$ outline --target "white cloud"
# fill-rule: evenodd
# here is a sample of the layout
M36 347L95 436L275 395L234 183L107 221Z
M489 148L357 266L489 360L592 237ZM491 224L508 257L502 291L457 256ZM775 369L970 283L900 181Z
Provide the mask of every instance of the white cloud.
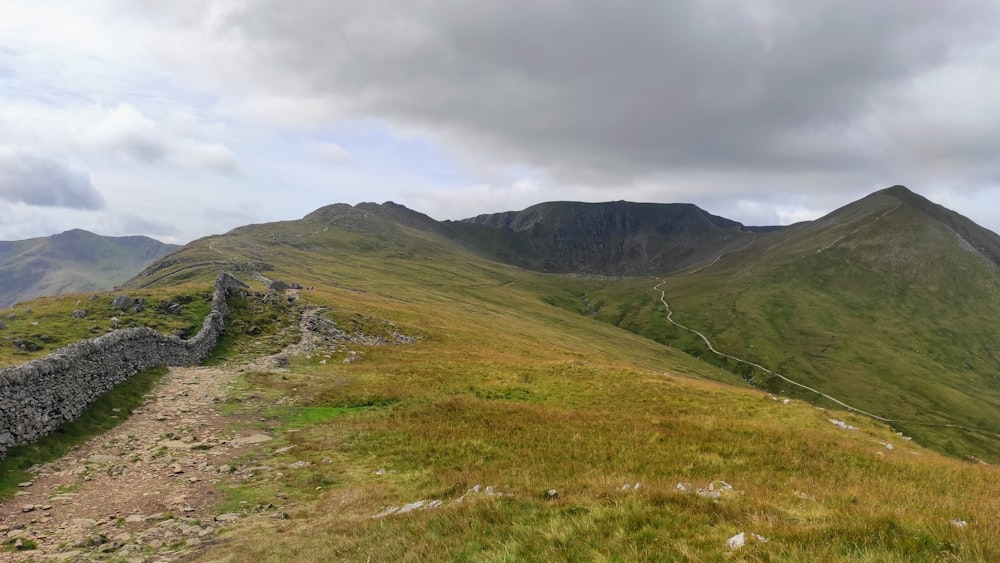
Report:
M313 153L327 161L336 164L343 164L351 162L353 158L349 152L341 146L335 143L329 142L315 143L311 148Z
M450 219L454 220L467 218L484 213L511 210L520 210L545 200L552 192L544 193L540 184L535 180L527 178L518 180L508 186L483 185L455 188L435 188L417 192L402 191L402 195L409 206L439 220Z
M10 202L18 202L40 207L58 207L93 210L102 208L105 204L104 199L91 183L89 176L85 173L44 157L23 153L11 147L0 147L0 198Z

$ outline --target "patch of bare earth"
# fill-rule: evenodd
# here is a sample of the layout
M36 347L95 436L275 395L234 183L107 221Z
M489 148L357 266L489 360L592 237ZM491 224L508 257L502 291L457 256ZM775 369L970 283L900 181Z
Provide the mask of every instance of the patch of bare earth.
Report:
M219 514L212 509L222 500L219 485L241 482L251 477L254 469L237 467L233 460L247 449L270 440L270 435L233 430L235 419L219 414L218 407L240 370L272 370L285 354L303 353L314 347L316 339L308 325L316 311L308 311L301 319L303 340L278 355L261 358L249 365L237 367L172 367L145 403L118 427L92 440L55 462L36 468L32 482L24 483L17 496L0 505L0 535L8 546L22 549L0 553L0 561L85 561L89 560L172 561L188 556L212 542L222 528L251 513L255 517L283 517L282 506L250 507L238 514Z

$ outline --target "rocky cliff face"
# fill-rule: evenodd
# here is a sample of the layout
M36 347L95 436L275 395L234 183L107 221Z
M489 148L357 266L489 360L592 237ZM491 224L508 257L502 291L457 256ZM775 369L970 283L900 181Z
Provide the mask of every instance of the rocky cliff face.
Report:
M691 204L647 204L624 202L595 203L555 202L533 206L522 211L483 215L455 223L447 222L453 237L462 241L481 254L530 269L552 272L616 275L635 275L676 271L713 258L750 240L754 235L738 223L712 215Z

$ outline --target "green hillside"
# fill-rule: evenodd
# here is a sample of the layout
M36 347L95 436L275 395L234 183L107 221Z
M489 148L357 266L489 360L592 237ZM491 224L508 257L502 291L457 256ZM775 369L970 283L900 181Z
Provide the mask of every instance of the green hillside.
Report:
M327 306L330 319L387 319L395 329L419 339L415 345L365 349L362 362L343 363L346 352L292 358L284 374L248 373L233 399L235 415L263 416L262 426L290 430L266 451L296 446L270 463L310 460L310 470L273 479L262 477L227 492L230 504L294 503L288 520L249 520L203 556L205 561L553 559L720 560L730 557L725 541L740 531L763 535L768 543L752 541L735 556L751 560L981 560L1000 556L992 499L998 492L993 468L941 457L895 434L894 429L848 412L818 410L803 401L783 402L743 384L740 378L686 354L598 320L630 295L641 295L632 308L638 316L651 292L652 280L582 279L535 273L476 258L420 224L401 225L396 208L332 206L299 221L251 226L198 241L144 272L133 284L168 287L179 280L210 280L219 267L242 267L241 276L259 290L266 278L304 285L297 307ZM381 518L373 515L420 500L444 502L440 508ZM580 288L606 296L574 310L564 301ZM720 479L735 487L714 500L693 490ZM829 423L833 417L860 429L849 432ZM952 518L977 523L963 530L949 524ZM678 483L692 483L692 491L678 490ZM557 500L545 499L549 489L557 490Z
M893 427L940 451L994 461L1000 459L1000 341L995 319L1000 318L1000 280L996 258L1000 237L904 189L895 188L879 192L814 222L759 236L752 246L700 271L665 277L666 296L678 322L704 332L720 350L764 366L835 397L855 407L892 420ZM697 337L666 322L653 278L608 285L581 283L556 297L567 307L587 312L582 300L590 302L590 315L681 348L755 381L759 387L831 405L810 393L750 367L712 355Z
M177 249L177 245L168 245L147 237L136 236L124 237L104 237L78 229L55 235L12 242L0 241L0 308L43 296L107 290L135 275L140 270L157 259Z
M985 432L967 433L930 424L971 419L992 393L989 382L944 372L955 360L987 366L985 336L978 356L966 360L963 347L939 336L945 328L964 338L979 312L946 281L983 295L993 284L981 252L953 253L955 231L891 193L883 192L809 225L757 234L752 245L666 279L667 296L680 321L704 328L714 341L782 369L815 365L816 386L839 384L848 399L879 414L921 400L925 424L889 425L849 412L752 388L740 376L790 396L794 393L757 373L735 374L713 364L695 337L667 325L654 278L577 277L538 273L484 259L456 244L445 226L396 205L329 206L297 221L248 226L193 242L133 278L125 291L158 296L210 286L218 270L230 270L252 286L246 300L235 299L228 333L213 362L239 371L239 379L218 411L241 432L263 431L276 436L235 463L280 468L220 489L219 510L246 516L204 546L203 561L455 560L868 561L997 560L1000 556L995 500L1000 491L995 467L943 456L918 444L924 441L963 456L995 451ZM336 326L378 334L398 332L417 339L410 345L339 347L289 358L282 370L243 370L243 362L288 342L279 327L293 327L296 314L315 307ZM303 286L293 304L265 287L276 280ZM961 411L932 410L933 389L945 389ZM253 507L281 506L287 519L255 514ZM894 366L918 367L923 360L937 366L912 377ZM750 539L737 551L726 541L742 531ZM946 254L943 263L928 260L918 247ZM434 506L402 514L397 509L420 501ZM970 380L979 385L977 397L960 386ZM309 464L296 471L282 469L299 460ZM892 345L910 337L906 354ZM898 429L918 436L914 442L896 434ZM71 298L49 298L72 309ZM954 298L952 314L939 305ZM876 391L881 402L861 400Z

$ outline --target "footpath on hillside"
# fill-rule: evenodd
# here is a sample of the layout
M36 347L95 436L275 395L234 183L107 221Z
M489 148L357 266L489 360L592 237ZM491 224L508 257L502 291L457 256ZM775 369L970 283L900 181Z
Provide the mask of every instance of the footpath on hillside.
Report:
M245 450L273 439L269 434L235 430L238 417L226 417L217 410L240 371L280 370L279 363L284 354L304 353L312 349L315 337L309 326L315 310L304 313L300 322L302 340L281 353L238 366L171 368L144 404L116 428L93 439L54 462L34 468L32 481L23 483L16 496L0 504L0 531L4 544L16 550L0 553L0 561L63 561L118 560L142 562L171 561L187 557L215 540L225 527L242 518L287 518L279 498L271 505L257 507L245 506L233 513L219 514L215 509L222 499L219 486L240 484L259 472L273 470L267 466L245 467L235 462Z

